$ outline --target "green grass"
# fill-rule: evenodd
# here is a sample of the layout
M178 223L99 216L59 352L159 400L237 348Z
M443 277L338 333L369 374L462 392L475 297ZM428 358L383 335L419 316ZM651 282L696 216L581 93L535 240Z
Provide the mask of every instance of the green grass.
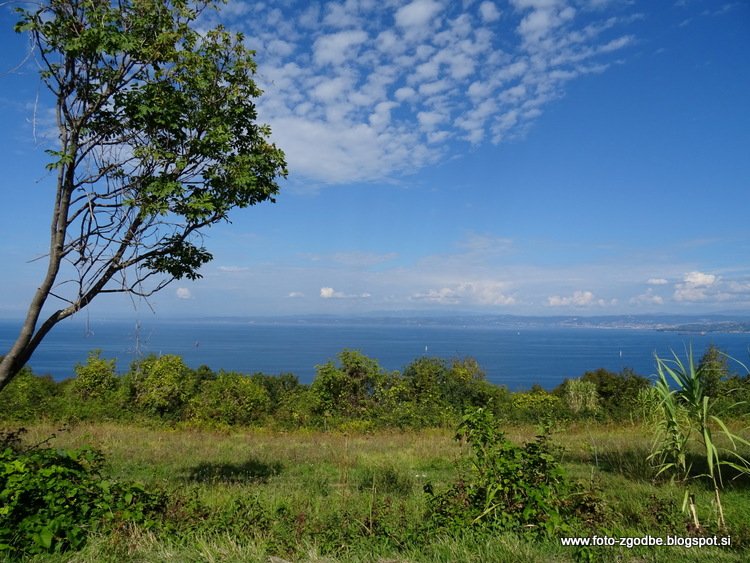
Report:
M585 552L554 540L534 542L508 534L436 535L426 542L407 533L423 520L426 503L423 487L429 481L437 490L456 480L459 465L466 467L467 450L453 439L452 430L384 431L373 434L351 434L302 431L287 433L247 429L228 433L83 423L63 433L48 425L31 426L25 440L34 444L55 432L54 447L77 447L85 444L101 449L108 459L107 476L135 480L167 491L174 500L169 512L176 527L170 532L157 535L126 527L110 535L94 537L80 553L46 556L38 561L116 562L139 561L233 562L268 561L272 555L290 561L332 562L577 561L745 561L747 556L740 547L750 545L750 487L747 482L729 482L722 495L734 548L598 547ZM574 425L555 434L555 442L564 446L563 463L570 477L595 492L602 501L598 533L619 536L687 536L686 515L680 511L684 489L668 482L653 483L653 470L645 460L652 442L651 430L635 425ZM703 525L715 522L711 488L693 482L698 511ZM534 437L532 427L508 427L507 434L516 444Z

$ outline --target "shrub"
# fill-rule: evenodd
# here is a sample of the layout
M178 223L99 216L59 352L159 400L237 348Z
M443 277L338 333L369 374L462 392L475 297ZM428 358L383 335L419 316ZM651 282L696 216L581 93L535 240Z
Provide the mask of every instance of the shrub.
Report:
M414 411L412 418L414 426L442 426L448 424L455 424L465 412L478 408L489 408L492 412L500 413L509 401L507 388L491 384L486 381L486 375L474 358L456 358L452 360L424 356L415 360L405 368L401 379L405 394L412 404L402 410Z
M90 352L86 364L77 363L74 369L77 377L71 381L68 388L70 393L82 399L98 399L109 395L117 389L118 380L115 374L116 366L116 360L108 360L101 357L101 348Z
M315 401L315 411L322 415L327 414L335 416L371 418L375 414L387 375L379 366L376 361L366 357L358 350L344 349L338 356L339 364L338 368L333 361L316 367L317 374L311 388Z
M100 472L104 459L99 451L85 447L74 450L57 450L38 446L23 452L16 433L6 433L0 444L7 444L0 455L0 554L4 553L12 557L49 552L59 552L83 547L90 532L119 525L128 522L148 529L155 526L154 518L165 504L162 495L149 493L136 483L110 481L101 477ZM14 434L16 439L7 439Z
M630 418L633 413L633 406L637 400L639 392L651 385L650 379L637 375L630 368L625 368L618 374L602 368L592 372L587 372L581 377L581 381L594 384L599 397L599 404L606 415L617 420Z
M178 418L184 405L189 401L196 389L196 379L195 372L186 366L180 356L172 355L158 356L151 354L146 357L133 363L130 371L123 380L123 401L134 404L137 408L149 414L171 419Z
M445 491L436 494L429 483L425 488L428 498L427 526L462 532L473 527L488 527L498 531L519 532L534 536L550 535L565 528L561 513L564 507L563 498L567 487L564 471L557 460L557 453L549 437L549 427L545 428L533 441L519 446L512 443L498 427L496 419L483 408L466 415L458 428L456 438L467 442L473 452L472 473L461 477Z
M29 367L25 366L0 394L0 419L24 422L38 420L48 412L48 406L57 394L57 386L49 375L41 376L35 376Z
M566 406L560 398L554 395L548 393L541 389L523 393L516 393L512 395L513 418L519 421L525 422L540 423L542 419L549 418L560 419L565 417L567 411Z
M256 422L269 411L270 400L269 395L265 387L249 377L239 373L221 371L215 380L204 383L200 393L191 399L188 411L190 420L206 422L211 421L226 425L248 425Z

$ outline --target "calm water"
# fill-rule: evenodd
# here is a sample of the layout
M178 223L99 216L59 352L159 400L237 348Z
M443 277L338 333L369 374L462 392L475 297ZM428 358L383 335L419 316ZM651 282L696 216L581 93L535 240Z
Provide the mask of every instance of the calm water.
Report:
M177 354L192 368L205 364L215 370L223 369L251 373L259 371L270 374L292 372L304 383L311 383L315 374L315 366L333 359L344 348L358 349L388 370L401 369L414 359L424 355L446 358L468 356L476 358L493 383L506 385L513 390L528 388L536 382L551 390L565 378L573 378L601 367L618 372L625 366L646 377L655 372L654 353L667 357L672 349L682 356L691 343L698 358L710 342L749 366L750 334L721 333L685 335L648 330L558 329L539 329L515 330L492 328L430 327L412 326L272 325L208 322L148 322L137 331L134 322L91 323L88 333L84 321L73 319L56 326L31 359L30 364L36 374L50 373L57 381L72 376L74 364L85 361L90 350L102 348L104 358L118 358L118 371L123 372L138 353ZM8 349L18 329L18 324L0 320L0 353Z

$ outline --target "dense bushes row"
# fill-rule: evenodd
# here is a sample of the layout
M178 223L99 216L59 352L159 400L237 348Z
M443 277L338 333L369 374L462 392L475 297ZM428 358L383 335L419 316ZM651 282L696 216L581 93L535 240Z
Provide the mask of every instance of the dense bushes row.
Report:
M482 368L471 358L444 359L433 357L419 357L399 372L389 372L358 351L346 349L334 360L319 366L312 385L301 384L295 375L284 373L278 376L220 371L216 373L206 366L189 369L177 355L152 355L134 361L127 372L118 376L115 360L102 358L99 350L91 353L86 363L75 365L76 377L56 384L49 376L36 376L26 367L0 395L0 419L23 422L45 418L62 421L93 420L145 420L213 426L272 425L286 428L307 427L367 430L378 427L428 427L454 425L467 410L482 407L499 419L517 422L537 422L542 415L558 419L596 418L602 420L620 420L647 417L655 404L650 381L626 368L620 374L601 369L583 374L579 379L567 380L550 392L536 385L529 391L512 393L505 387L489 383ZM698 365L707 387L727 408L750 397L750 377L730 374L725 357L711 345ZM746 404L732 407L734 415L743 414L748 408Z

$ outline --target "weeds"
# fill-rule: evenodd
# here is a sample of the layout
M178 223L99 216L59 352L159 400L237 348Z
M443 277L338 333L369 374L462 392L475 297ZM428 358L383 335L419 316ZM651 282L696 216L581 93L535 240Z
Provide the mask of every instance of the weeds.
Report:
M558 459L559 454L549 438L549 425L543 426L534 440L519 446L511 442L499 428L496 420L486 411L480 409L465 417L458 429L456 438L468 443L473 453L472 472L468 475L463 474L445 491L436 493L430 484L425 486L429 509L428 520L430 526L456 532L477 526L490 528L500 531L511 531L533 536L549 536L570 528L563 522L563 513L573 505L567 498L571 490Z

